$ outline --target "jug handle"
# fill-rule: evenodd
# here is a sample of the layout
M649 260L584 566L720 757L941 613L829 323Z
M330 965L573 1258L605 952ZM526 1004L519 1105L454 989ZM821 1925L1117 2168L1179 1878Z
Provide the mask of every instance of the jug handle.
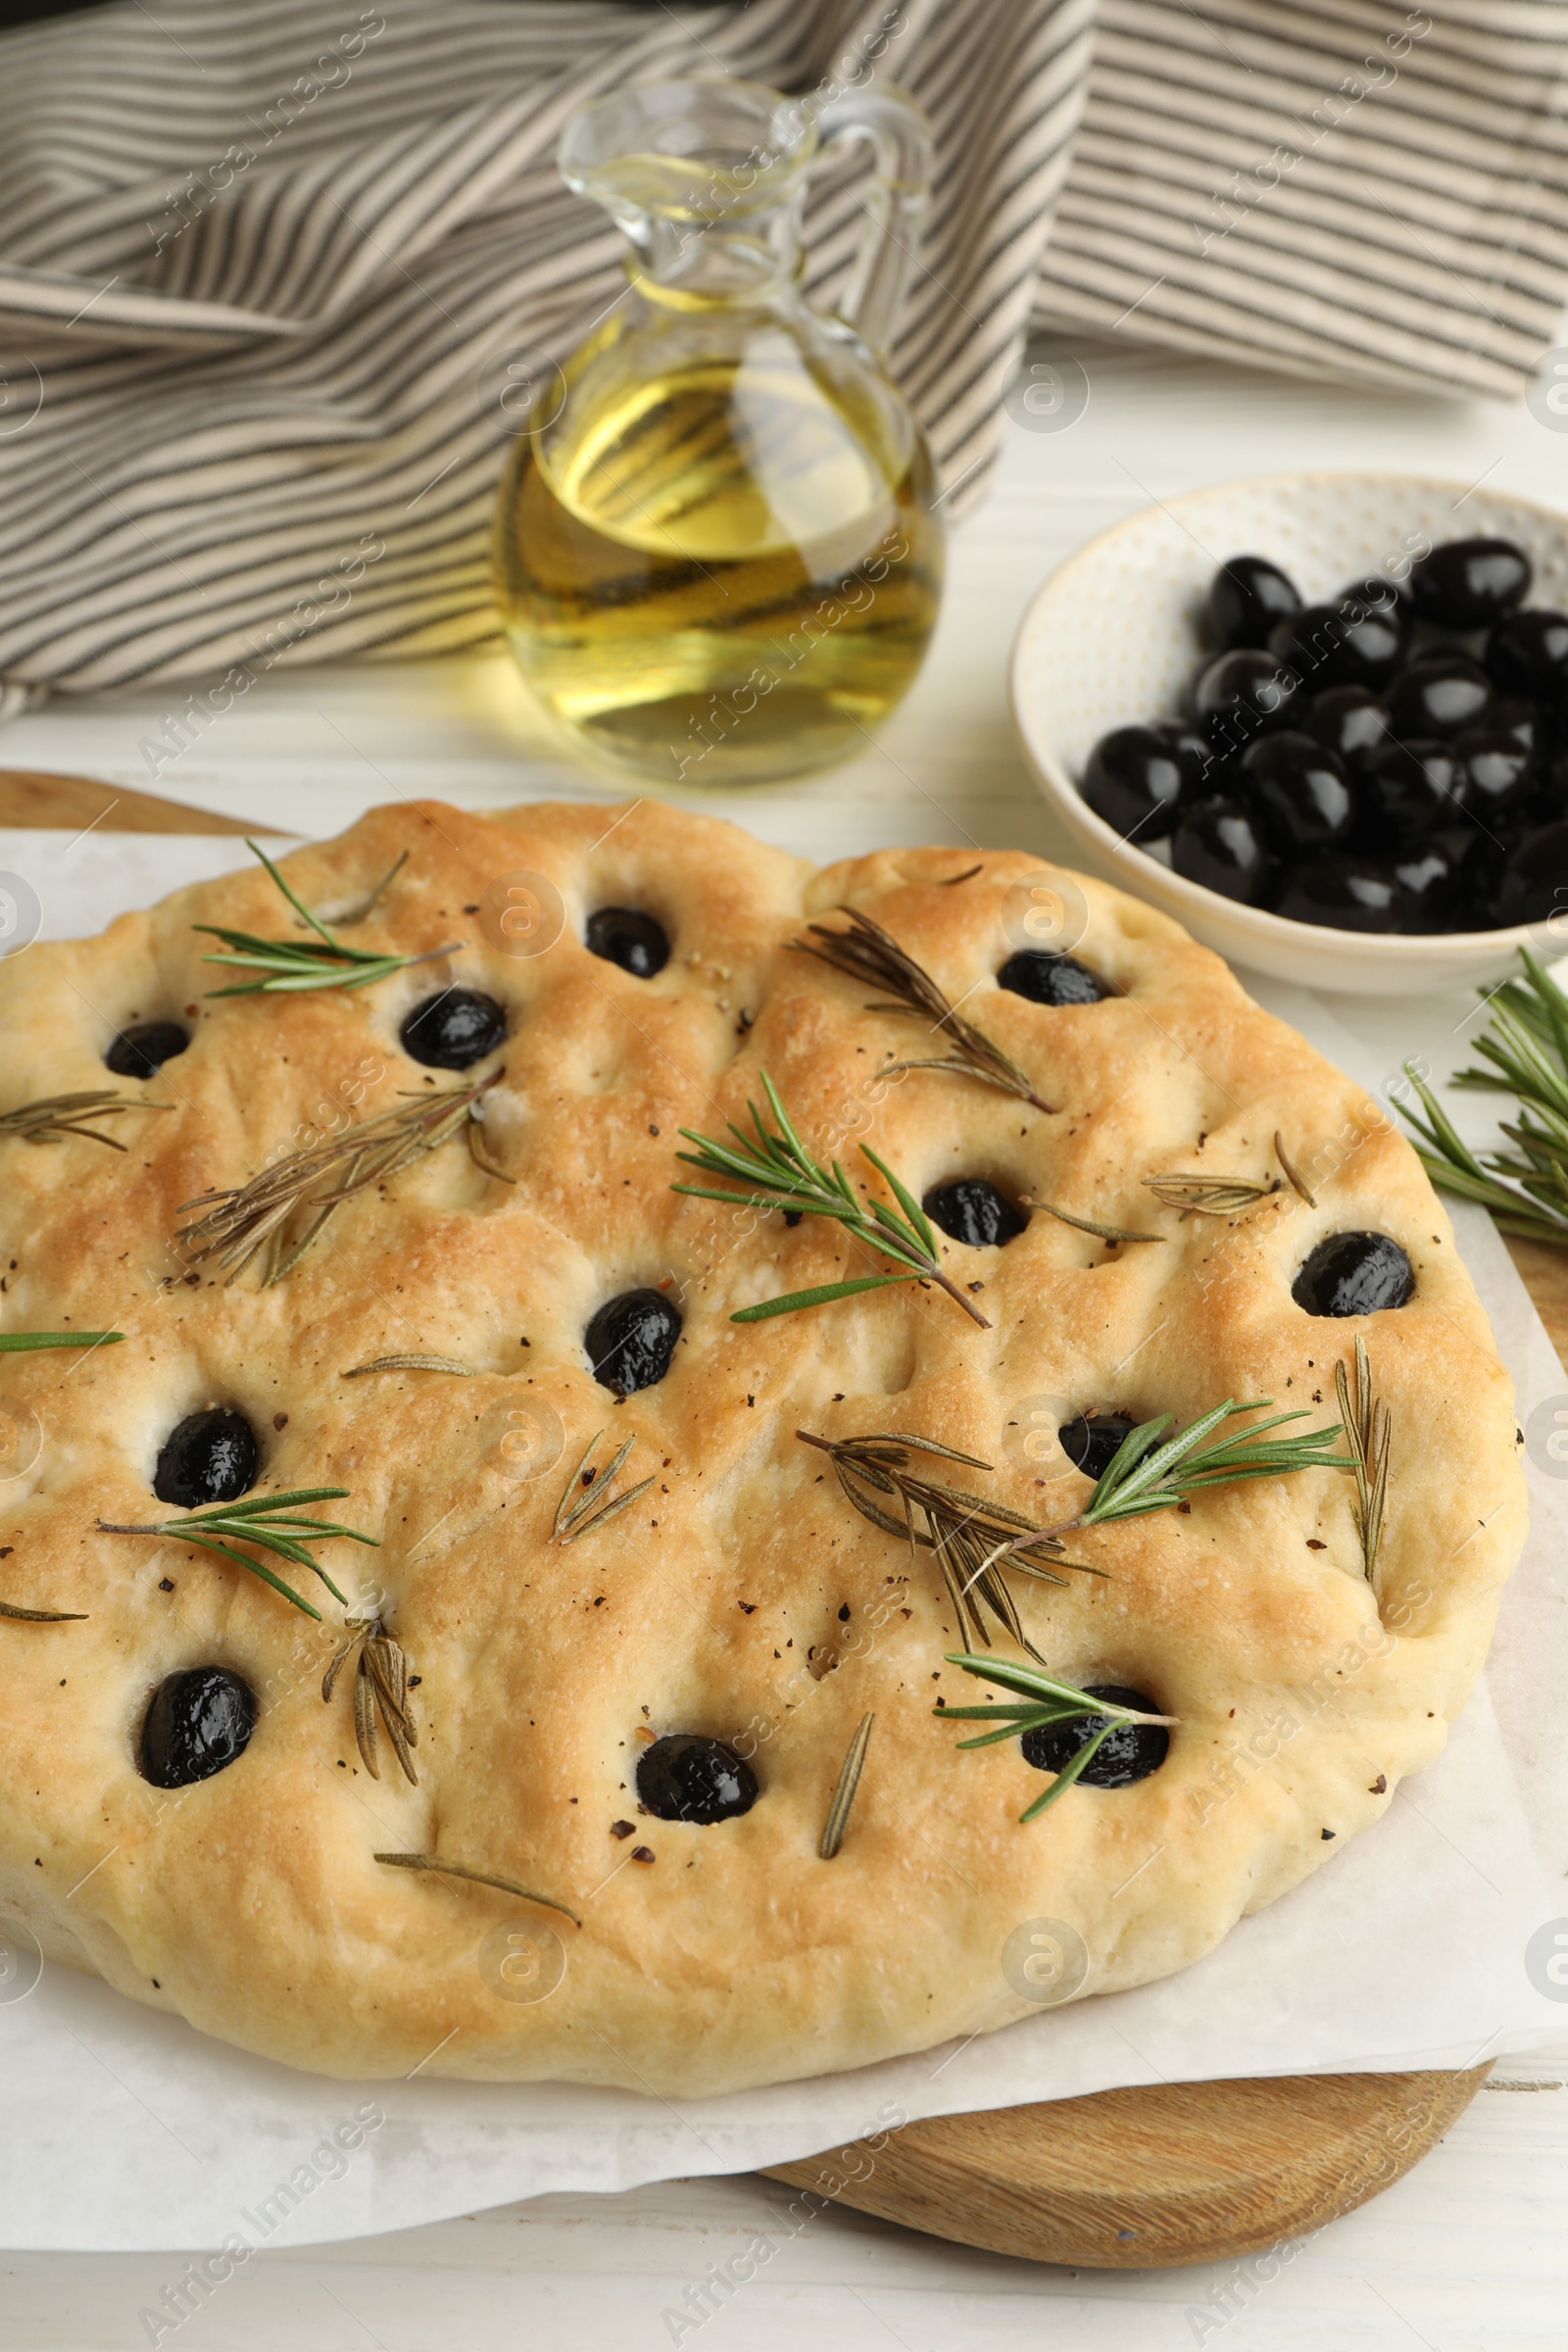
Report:
M888 87L879 92L846 93L813 110L823 148L854 138L869 138L875 153L875 172L864 203L867 219L849 286L838 313L879 357L884 356L892 339L929 201L933 144L928 117L907 95Z

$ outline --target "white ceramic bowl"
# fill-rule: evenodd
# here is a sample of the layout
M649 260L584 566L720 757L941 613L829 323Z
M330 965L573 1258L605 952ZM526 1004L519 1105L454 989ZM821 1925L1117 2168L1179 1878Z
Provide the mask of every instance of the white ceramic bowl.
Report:
M1517 967L1517 947L1528 940L1556 959L1565 946L1542 925L1488 932L1377 936L1308 925L1228 900L1127 845L1083 801L1076 786L1095 741L1113 727L1176 714L1200 655L1197 617L1215 569L1239 552L1266 555L1290 574L1308 603L1325 599L1352 579L1407 569L1411 551L1460 537L1501 535L1523 544L1536 565L1530 604L1568 609L1568 516L1534 503L1444 481L1385 474L1302 473L1243 479L1206 487L1147 508L1083 546L1045 582L1026 610L1011 656L1011 694L1016 728L1040 790L1076 838L1091 868L1169 913L1227 959L1289 981L1342 993L1402 995L1492 980Z

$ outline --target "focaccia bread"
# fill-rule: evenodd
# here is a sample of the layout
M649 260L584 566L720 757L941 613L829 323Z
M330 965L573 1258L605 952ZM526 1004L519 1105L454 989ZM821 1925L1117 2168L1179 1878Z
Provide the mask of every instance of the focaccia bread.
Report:
M1018 855L899 850L815 869L720 822L646 803L470 814L437 804L389 808L282 861L291 890L346 943L392 958L362 987L210 996L258 972L211 962L217 929L318 944L261 865L182 892L84 942L35 946L0 965L1 1110L113 1087L115 1152L74 1124L0 1127L5 1331L123 1337L0 1356L0 1604L72 1619L0 1618L0 1909L58 1957L240 2046L333 2076L555 2077L691 2095L856 2066L1180 1970L1344 1847L1438 1751L1478 1672L1525 1523L1511 1390L1439 1200L1392 1122L1171 921L1127 896ZM1318 1466L1193 1491L1185 1504L1071 1532L1058 1583L994 1561L1028 1644L1067 1684L1175 1720L1118 1730L1094 1775L1019 1825L1093 1724L963 1751L940 1712L1006 1696L949 1659L975 1644L932 1551L855 1509L818 1440L899 1433L973 1457L910 1464L1042 1529L1073 1520L1123 1426L1266 1398L1327 1430L1358 1336L1390 1434L1384 1527L1370 1577L1352 1475ZM764 1112L763 1072L816 1159L842 1161L856 1201L897 1202L862 1143L940 1222L941 1272L754 1321L731 1316L784 1293L901 1270L840 1222L677 1193L726 1183L676 1157ZM949 1058L955 1034L791 943L867 914L1025 1077L1024 1095ZM195 1502L328 1489L293 1512L360 1532L308 1546L330 1580L227 1533L228 1554L157 1530ZM821 1850L845 1757L874 1717L837 1852ZM1029 910L1043 878L1080 920L1037 950ZM381 1174L343 1137L374 1120L414 1153ZM260 1179L287 1214L269 1240L258 1208ZM321 1611L309 1617L244 1562L254 1560ZM988 1653L1027 1662L994 1614Z

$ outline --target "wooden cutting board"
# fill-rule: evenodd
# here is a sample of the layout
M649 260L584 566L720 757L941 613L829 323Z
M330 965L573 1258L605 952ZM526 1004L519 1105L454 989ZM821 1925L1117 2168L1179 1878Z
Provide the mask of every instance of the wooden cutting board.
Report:
M782 2182L916 2229L1002 2253L1075 2267L1141 2268L1228 2260L1308 2235L1395 2181L1436 2143L1478 2091L1490 2068L1465 2071L1302 2077L1162 2084L925 2121L769 2172ZM0 769L0 825L166 833L248 833L267 828L75 776ZM1568 1355L1568 1255L1542 1245L1509 1241L1510 1251L1561 1358Z

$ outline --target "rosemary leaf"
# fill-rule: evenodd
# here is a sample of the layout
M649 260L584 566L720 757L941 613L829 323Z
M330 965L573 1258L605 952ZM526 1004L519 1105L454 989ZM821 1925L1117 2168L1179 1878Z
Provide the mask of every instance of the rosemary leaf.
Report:
M599 1431L589 1445L567 1484L556 1510L553 1531L554 1539L563 1544L573 1542L634 1502L656 1483L653 1475L609 1500L610 1490L636 1444L635 1434L626 1438L606 1466L590 1469L591 1456L605 1432Z
M409 852L405 849L399 855L387 871L368 892L346 908L341 909L331 918L339 925L352 925L367 920L408 861Z
M267 975L207 993L218 999L251 993L295 993L321 988L359 988L405 968L458 952L463 943L453 942L414 956L365 950L346 945L298 899L279 870L253 840L247 843L284 898L316 937L315 944L270 939L222 926L196 924L191 928L224 943L221 952L210 952L203 959ZM362 920L398 870L395 866L360 910L340 920Z
M529 1902L561 1912L580 1928L582 1923L578 1915L557 1899L539 1893L504 1877L474 1869L465 1864L423 1854L383 1852L372 1855L373 1861L387 1866L443 1874L503 1891Z
M117 1331L102 1332L15 1332L0 1334L0 1351L25 1351L72 1347L88 1348L103 1344L112 1344L122 1341L125 1335Z
M755 1142L732 1124L733 1146L683 1128L680 1133L699 1149L676 1156L703 1173L734 1177L752 1189L738 1193L683 1183L670 1187L675 1192L736 1204L825 1216L842 1223L852 1238L906 1269L902 1274L868 1278L793 1294L734 1313L730 1320L748 1322L901 1281L932 1282L942 1289L982 1328L990 1328L987 1318L942 1269L935 1236L918 1203L892 1170L864 1143L858 1147L900 1202L897 1212L884 1202L862 1203L836 1159L826 1169L813 1159L796 1131L769 1076L762 1072L762 1083L777 1131L770 1133L755 1104L748 1104L756 1133Z
M1109 1242L1146 1243L1161 1241L1164 1237L1098 1222L1065 1210L1039 1197L1020 1196L1024 1205L1041 1210L1061 1222Z
M1378 1551L1385 1519L1391 1456L1392 1421L1388 1406L1375 1396L1368 1353L1360 1334L1354 1339L1354 1382L1353 1393L1343 1360L1335 1365L1337 1397L1348 1441L1351 1448L1357 1499L1354 1514L1367 1581L1374 1584Z
M908 1278L900 1274L852 1279L788 1294L735 1312L729 1319L738 1323L758 1322L790 1312L901 1283Z
M96 1122L120 1117L133 1110L171 1111L175 1106L139 1098L122 1098L116 1090L102 1089L39 1099L0 1115L0 1137L13 1136L35 1145L55 1144L73 1136L82 1136L122 1153L127 1148L115 1137L101 1132Z
M1292 1188L1309 1207L1317 1207L1316 1200L1288 1155L1280 1132L1276 1131L1273 1138L1274 1151L1280 1166Z
M362 1650L357 1666L353 1690L354 1721L357 1746L372 1778L380 1780L376 1753L374 1696L368 1677L363 1670L364 1654Z
M87 1612L65 1612L48 1609L30 1609L0 1601L0 1617L20 1621L39 1623L75 1622L87 1621Z
M280 1280L299 1263L342 1202L387 1181L466 1129L474 1161L493 1175L474 1150L475 1109L484 1094L504 1077L504 1067L483 1079L430 1095L405 1096L405 1105L349 1127L343 1134L276 1160L242 1187L211 1191L180 1204L182 1210L206 1211L177 1232L175 1242L190 1268L216 1259L231 1284L260 1253L267 1252L262 1288Z
M794 950L810 956L851 978L882 991L891 1002L867 1003L867 1011L918 1014L952 1042L954 1053L941 1057L906 1059L888 1064L882 1075L916 1069L932 1069L975 1078L1049 1113L1054 1108L1036 1094L1026 1073L976 1026L962 1018L934 978L872 918L856 907L844 906L837 910L848 919L849 930L833 929L817 922L808 926L808 937L788 943Z
M1112 1730L1123 1724L1174 1726L1180 1719L1127 1708L1095 1695L1044 1670L989 1655L966 1653L945 1653L948 1662L1025 1700L1021 1707L997 1703L932 1709L941 1720L1003 1720L1001 1728L958 1743L960 1749L978 1748L1021 1736L1027 1732L1078 1720L1103 1718L1101 1728L1084 1742L1068 1764L1019 1817L1020 1827L1038 1818L1078 1780Z
M474 1368L451 1357L429 1352L410 1352L379 1357L342 1372L340 1378L353 1379L389 1371L416 1369L437 1371L463 1376L476 1376Z
M339 1524L294 1515L304 1503L345 1497L350 1491L337 1486L289 1491L217 1505L155 1524L94 1523L99 1531L169 1538L214 1550L265 1581L306 1614L320 1621L320 1613L265 1563L231 1547L237 1542L248 1543L312 1571L336 1600L346 1605L345 1596L306 1547L310 1543L341 1538L378 1548L378 1540Z
M835 1858L841 1848L850 1814L858 1788L874 1721L874 1714L868 1711L861 1719L844 1760L818 1846L819 1858L825 1861Z

